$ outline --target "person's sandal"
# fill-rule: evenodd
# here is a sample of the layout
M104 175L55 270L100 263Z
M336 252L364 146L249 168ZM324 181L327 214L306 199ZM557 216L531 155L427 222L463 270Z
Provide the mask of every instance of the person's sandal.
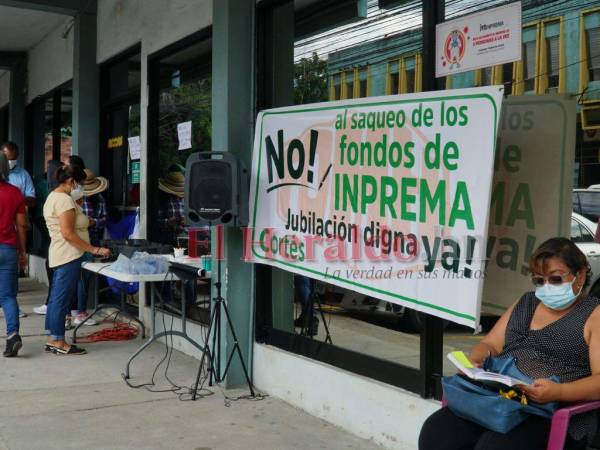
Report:
M50 348L50 350L53 354L58 355L80 355L87 354L86 350L75 345L71 345L68 350L64 349L65 348L57 347L52 345L48 345Z

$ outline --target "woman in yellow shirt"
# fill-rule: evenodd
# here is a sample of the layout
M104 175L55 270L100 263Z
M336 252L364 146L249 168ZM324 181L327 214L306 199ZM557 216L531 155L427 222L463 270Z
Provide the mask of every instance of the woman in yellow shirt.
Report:
M65 317L68 313L71 299L81 273L81 262L84 252L88 252L96 256L106 257L110 256L110 249L90 246L88 231L88 218L76 202L83 194L83 189L80 183L86 178L85 172L78 166L62 166L56 172L56 178L59 185L48 196L43 209L43 213L51 240L49 251L49 267L53 269L53 275L45 323L45 329L48 339L44 351L60 355L74 355L85 354L87 350L65 343Z

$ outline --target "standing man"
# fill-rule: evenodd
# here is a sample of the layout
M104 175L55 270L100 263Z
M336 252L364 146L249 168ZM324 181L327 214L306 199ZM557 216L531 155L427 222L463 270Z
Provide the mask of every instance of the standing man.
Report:
M19 154L19 150L16 143L9 141L1 145L0 149L5 155L9 165L9 173L8 182L19 189L25 198L25 207L30 208L35 207L36 201L35 188L30 174L23 168L19 166L17 159ZM19 307L19 317L25 317L27 316Z
M3 143L0 148L8 160L9 166L9 183L19 189L25 198L25 205L29 208L35 207L36 202L36 198L34 185L31 177L27 171L18 164L19 149L16 143L10 141Z

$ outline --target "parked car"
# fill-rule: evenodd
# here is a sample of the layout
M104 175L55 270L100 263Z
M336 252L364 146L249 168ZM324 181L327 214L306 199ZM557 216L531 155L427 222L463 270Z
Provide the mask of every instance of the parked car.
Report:
M586 256L591 269L591 275L589 289L593 295L600 296L600 243L595 241L596 231L598 224L577 213L573 213L571 221L571 238Z
M325 286L321 285L319 290L325 297L327 303L333 303L349 312L359 312L364 314L383 315L393 316L402 321L403 329L408 331L419 332L422 328L424 316L421 312L349 290L330 285ZM591 276L589 285L590 293L600 297L600 243L594 241L598 224L577 213L572 213L570 237L586 256L591 268Z
M595 223L597 223L600 217L600 190L594 185L587 189L574 189L572 195L573 211L576 213L581 215Z

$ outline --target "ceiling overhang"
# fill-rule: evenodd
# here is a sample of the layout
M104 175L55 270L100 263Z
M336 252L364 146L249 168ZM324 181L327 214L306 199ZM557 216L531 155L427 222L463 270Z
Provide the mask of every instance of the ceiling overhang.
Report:
M96 0L89 1L87 0L0 0L0 6L5 6L23 9L27 9L58 14L69 15L73 16L80 13L95 13L96 9Z

